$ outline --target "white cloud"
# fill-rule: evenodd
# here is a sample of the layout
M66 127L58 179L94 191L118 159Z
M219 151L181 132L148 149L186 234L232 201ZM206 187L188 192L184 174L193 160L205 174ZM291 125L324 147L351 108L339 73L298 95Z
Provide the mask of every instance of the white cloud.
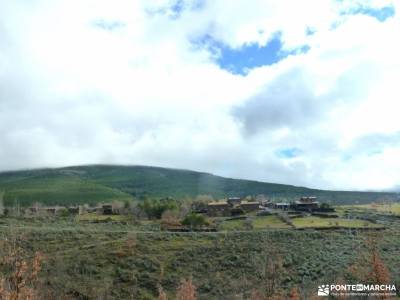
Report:
M184 1L180 12L173 10L174 1L108 1L56 1L37 0L28 2L0 2L0 169L5 169L90 163L112 163L145 164L195 169L229 176L326 188L360 189L387 188L400 184L396 174L400 171L398 155L400 144L379 139L380 152L372 154L355 145L374 134L396 137L400 129L397 119L398 79L400 74L399 43L395 36L400 30L398 15L381 22L370 16L341 14L361 5L378 8L393 4L400 9L397 2L378 1L253 1L250 6L248 1ZM207 34L233 48L239 48L248 43L264 44L277 32L281 32L284 47L290 49L309 44L311 50L303 55L290 56L274 65L253 69L246 77L234 75L218 67L207 50L196 48L191 42ZM284 159L276 156L277 150L294 147L302 149L297 157Z

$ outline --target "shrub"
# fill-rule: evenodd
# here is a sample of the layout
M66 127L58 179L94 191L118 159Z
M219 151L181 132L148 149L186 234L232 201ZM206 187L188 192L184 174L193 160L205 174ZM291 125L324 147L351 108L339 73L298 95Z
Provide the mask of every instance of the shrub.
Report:
M155 200L151 200L147 199L140 203L139 203L138 207L146 214L149 219L160 219L163 213L168 210L176 210L177 208L177 204L175 200L171 198L162 198L164 199Z
M209 223L208 221L203 215L199 214L191 213L192 214L188 214L182 221L182 225L184 225L194 227L199 227L207 225L209 225Z
M193 283L191 278L187 279L189 280L182 280L180 285L178 288L176 298L178 300L195 300L197 299L196 294L196 288Z
M2 253L2 257L0 261L0 266L6 270L5 275L0 276L0 299L10 300L27 299L40 299L38 283L39 283L38 274L41 270L43 256L41 252L36 252L33 259L28 259L26 254L20 245L21 241L18 237L14 239L6 239L1 243Z

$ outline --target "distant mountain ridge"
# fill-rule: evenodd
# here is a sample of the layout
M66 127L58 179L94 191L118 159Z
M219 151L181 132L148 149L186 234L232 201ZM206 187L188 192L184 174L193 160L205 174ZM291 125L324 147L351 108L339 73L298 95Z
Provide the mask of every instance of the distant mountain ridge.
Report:
M6 192L4 197L6 205L18 204L24 206L37 202L49 205L62 204L79 204L86 203L91 204L116 200L142 199L146 197L173 197L179 199L201 195L212 195L215 199L230 196L242 196L263 194L277 200L291 201L301 196L313 195L318 197L320 201L336 204L367 203L384 199L397 200L396 193L385 192L328 191L295 186L239 179L226 178L207 173L185 170L146 166L100 165L84 165L67 167L0 172L0 191Z

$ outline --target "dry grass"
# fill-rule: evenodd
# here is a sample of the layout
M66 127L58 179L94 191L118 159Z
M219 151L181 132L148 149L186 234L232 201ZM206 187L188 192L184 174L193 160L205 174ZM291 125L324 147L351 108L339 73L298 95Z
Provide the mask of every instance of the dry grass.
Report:
M355 228L378 228L382 226L364 220L354 219L327 218L323 218L312 216L309 217L297 218L292 219L293 225L297 228L309 228L332 227Z

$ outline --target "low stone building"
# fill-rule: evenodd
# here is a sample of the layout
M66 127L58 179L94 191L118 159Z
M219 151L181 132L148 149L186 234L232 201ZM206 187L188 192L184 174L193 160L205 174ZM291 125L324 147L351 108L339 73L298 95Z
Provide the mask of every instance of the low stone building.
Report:
M207 212L209 216L227 216L245 213L247 212L259 210L260 206L259 202L253 201L242 201L241 198L235 197L230 197L226 201L214 202L209 202L207 208Z
M273 208L283 210L288 210L290 207L290 203L282 202L278 203L274 203L273 205Z
M33 207L29 207L28 210L30 214L48 216L52 216L61 214L67 210L68 209L63 206L31 206Z
M112 204L103 204L101 208L103 216L104 215L109 215L113 214L114 210L113 212L113 208Z
M241 202L240 204L240 208L241 208L246 212L255 211L259 209L260 207L260 206L259 202L252 201L249 201L245 202Z
M79 206L70 206L69 208L68 206L68 211L70 214L75 215L79 214Z
M241 198L239 197L230 197L227 199L227 203L231 206L232 206L232 207L240 204L241 202Z
M292 206L295 210L306 211L310 211L318 210L319 208L319 203L320 202L316 201L316 197L301 197L299 200L295 201L295 202Z
M207 212L209 216L229 216L230 214L230 210L231 206L226 202L209 202L207 206Z

